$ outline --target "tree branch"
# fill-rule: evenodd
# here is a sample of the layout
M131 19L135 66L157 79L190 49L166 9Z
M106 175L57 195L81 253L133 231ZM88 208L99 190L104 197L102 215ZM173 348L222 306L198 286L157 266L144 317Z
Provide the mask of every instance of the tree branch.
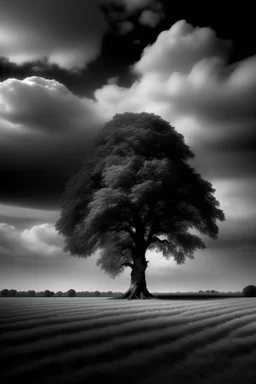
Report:
M147 248L152 242L152 240L154 236L154 234L161 230L162 226L162 219L160 215L159 217L155 217L147 238L146 242ZM160 239L159 240L160 242Z
M166 239L162 240L160 239L156 236L154 236L153 238L152 236L151 242L149 244L153 243L154 242L159 242L163 244L172 245L170 246L175 247L175 244L171 242L170 242L167 240Z

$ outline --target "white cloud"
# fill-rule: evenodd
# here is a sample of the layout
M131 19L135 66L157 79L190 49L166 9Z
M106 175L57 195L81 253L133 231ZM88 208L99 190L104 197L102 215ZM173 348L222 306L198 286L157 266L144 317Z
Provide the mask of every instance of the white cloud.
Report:
M147 73L154 72L169 76L170 74L175 72L182 73L188 73L196 63L203 59L217 57L222 57L224 60L228 55L231 48L231 42L219 39L211 28L203 28L195 27L195 28L184 20L180 20L173 25L169 30L162 31L155 42L151 45L147 46L144 50L140 60L135 64L134 69L136 72L144 75Z
M163 17L163 14L151 11L152 10L144 10L141 14L140 19L139 17L139 22L144 25L154 28L160 22Z
M2 0L0 2L1 9L0 18L0 47L1 55L7 58L12 62L18 64L22 64L28 61L41 60L47 57L50 64L56 64L63 68L70 70L74 67L78 69L84 68L88 63L96 58L100 52L102 38L108 27L103 15L99 8L102 0L76 0L75 5L70 9L70 0L54 1L44 1L43 6L41 0L23 0L21 5L19 0L12 0L10 3Z
M228 69L225 62L222 58L211 58L203 59L196 63L188 74L174 73L169 77L165 90L166 96L170 98L170 101L174 103L177 110L180 114L193 115L205 121L222 122L228 123L229 122L236 123L236 117L245 121L250 121L251 117L256 115L253 105L253 101L256 95L256 81L254 76L256 65L256 56L239 63L235 69L230 74L226 73Z
M52 224L45 223L40 225L35 226L30 229L26 229L19 234L26 247L32 251L40 253L46 255L50 255L62 252L64 247L64 243L63 239L57 232L55 228Z
M89 125L95 117L93 101L88 99L81 99L68 90L64 85L55 80L51 80L40 77L33 76L20 80L14 78L10 78L0 83L0 123L1 121L0 130L2 130L6 122L12 124L13 128L17 127L19 131L30 128L32 134L38 131L47 132L52 134L58 132L74 132L82 129L84 122L89 120Z
M20 232L13 226L4 223L0 223L0 240L1 248L0 257L9 256L18 258L44 257L57 256L63 253L64 242L62 237L56 231L53 224L44 224L38 225Z

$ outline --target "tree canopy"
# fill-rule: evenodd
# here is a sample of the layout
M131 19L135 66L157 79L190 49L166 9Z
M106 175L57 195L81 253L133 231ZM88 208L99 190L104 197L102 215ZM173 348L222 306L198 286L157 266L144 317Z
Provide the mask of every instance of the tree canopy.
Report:
M73 297L76 296L76 291L73 289L69 289L67 292L67 293L69 297Z
M92 152L87 156L78 173L71 178L67 184L61 200L61 216L56 225L57 230L65 237L65 250L76 256L89 257L100 249L100 255L96 263L113 278L117 275L149 249L155 249L168 259L172 256L180 265L188 258L192 258L196 249L204 249L205 245L201 238L192 231L209 236L215 240L218 235L217 220L223 221L225 217L214 195L215 191L210 182L204 180L187 162L194 155L182 136L167 122L157 115L145 113L127 113L115 115L104 127L96 138Z

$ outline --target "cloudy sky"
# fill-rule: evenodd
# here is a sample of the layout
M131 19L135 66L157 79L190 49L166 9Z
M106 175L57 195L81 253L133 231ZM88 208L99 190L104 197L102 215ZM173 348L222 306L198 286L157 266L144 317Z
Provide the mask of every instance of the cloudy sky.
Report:
M123 291L129 286L130 270L113 280L96 266L97 255L89 259L80 259L63 252L63 238L56 233L54 225L59 216L59 202L66 182L77 171L82 160L86 155L92 137L115 113L147 111L160 115L182 133L196 156L192 164L216 189L215 195L226 215L226 221L220 224L219 240L205 239L208 249L195 253L195 258L178 267L172 260L167 261L160 254L148 253L149 267L147 271L148 288L152 291L189 291L212 289L223 291L237 291L249 284L256 284L256 205L255 139L256 119L256 65L255 26L253 9L249 2L223 9L223 2L193 2L158 0L0 0L0 277L0 289L34 290L66 290L70 288L81 290Z

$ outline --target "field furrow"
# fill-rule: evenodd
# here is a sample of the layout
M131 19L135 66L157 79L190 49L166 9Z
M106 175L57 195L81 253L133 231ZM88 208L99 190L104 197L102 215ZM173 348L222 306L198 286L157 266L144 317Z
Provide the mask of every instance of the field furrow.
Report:
M43 317L49 314L55 315L56 314L62 314L75 311L76 313L81 312L94 313L98 311L105 311L126 310L128 311L132 309L141 308L147 310L152 310L152 305L146 302L139 305L135 303L111 300L101 300L96 304L93 305L85 299L83 303L74 299L67 300L60 306L49 303L49 305L42 303L42 305L31 306L31 309L23 308L22 303L15 309L11 307L10 309L5 309L4 314L0 318L0 324L2 323L14 321L20 321L42 316ZM197 309L216 306L221 307L228 305L234 305L234 301L225 302L225 304L219 301L212 300L211 302L202 302L194 301L183 303L185 302L173 302L173 308L193 308ZM170 303L167 304L163 299L158 301L154 302L153 310L164 308L170 308ZM72 303L73 300L76 303Z
M256 308L252 310L247 310L246 315L243 311L238 310L231 314L219 315L214 318L199 320L180 326L162 329L154 331L150 330L141 332L137 335L127 335L117 339L105 341L99 344L78 348L72 348L72 351L60 352L57 355L58 364L62 365L67 365L72 361L73 368L78 369L82 368L85 359L87 364L92 365L96 365L96 370L98 360L107 359L111 362L127 356L131 359L136 350L140 353L155 350L160 347L165 348L167 342L172 343L172 347L177 344L183 343L187 344L191 339L193 348L199 343L199 347L206 337L209 341L224 336L236 327L251 320L249 316L252 311L255 320ZM30 360L29 364L22 364L21 368L17 368L17 372L9 372L10 376L14 373L21 376L24 372L25 376L27 372L40 371L44 372L52 367L52 360L57 356L53 353L52 355L39 360L34 363ZM177 355L177 347L173 350ZM209 326L214 328L209 330Z
M196 321L193 316L186 322L183 318L167 316L163 317L156 316L155 318L136 319L120 325L104 327L96 330L78 331L72 334L55 336L50 338L45 338L42 340L37 340L31 343L23 343L23 345L10 347L6 347L1 359L9 360L7 359L11 356L18 358L19 363L31 360L31 355L34 358L41 358L49 353L58 353L65 349L83 346L87 344L93 345L108 342L112 342L114 339L123 338L130 335L139 335L147 331L156 331L160 332L172 326L173 332L182 324L189 324L192 320ZM251 318L248 315L248 320Z
M8 384L18 379L27 383L46 384L81 384L88 380L110 381L115 384L136 382L142 384L157 382L179 384L191 381L192 376L199 383L205 383L211 375L214 384L225 373L226 380L231 380L235 361L243 369L253 370L253 357L256 350L256 299L217 299L201 301L192 300L186 301L122 301L105 298L94 299L80 298L64 298L32 299L18 298L3 301L0 319L2 333L0 341L3 348L1 353L2 377Z
M156 311L156 307L141 307L137 308L133 306L127 307L129 308L120 306L116 308L112 308L108 305L109 306L99 306L93 309L85 307L86 308L78 308L74 309L68 307L49 311L47 310L39 312L41 313L26 314L26 316L22 316L18 314L15 316L8 316L7 314L5 319L0 320L0 325L7 327L6 330L21 326L22 330L27 324L33 326L33 325L37 326L40 320L45 320L49 322L57 316L64 319L66 315L68 319L71 315L71 317L75 317L77 315L81 316L91 314L106 314L110 313L111 315L121 313L129 313L139 311L149 312ZM193 308L196 310L201 310L196 304L188 306L183 304L175 306L172 306L164 304L157 308L157 311L163 311L167 309L172 309L176 310L179 309L184 311ZM208 307L213 309L216 307Z
M107 315L103 313L82 316L80 320L75 317L66 322L62 322L60 318L57 324L42 325L38 325L38 327L24 330L20 329L13 331L5 332L0 341L6 345L4 346L16 345L17 341L20 343L28 343L43 338L49 338L59 335L75 333L86 330L93 330L114 325L121 325L135 320L151 318L151 319L173 315L172 316L173 321L176 321L186 323L190 320L195 320L206 319L212 317L239 311L239 305L237 309L234 306L216 310L216 308L213 314L210 310L204 311L185 310L181 312L173 309L162 311L160 313L156 310L146 311L139 309L125 313L121 310L114 316L111 312ZM246 308L241 311L255 309L255 305L248 305Z

